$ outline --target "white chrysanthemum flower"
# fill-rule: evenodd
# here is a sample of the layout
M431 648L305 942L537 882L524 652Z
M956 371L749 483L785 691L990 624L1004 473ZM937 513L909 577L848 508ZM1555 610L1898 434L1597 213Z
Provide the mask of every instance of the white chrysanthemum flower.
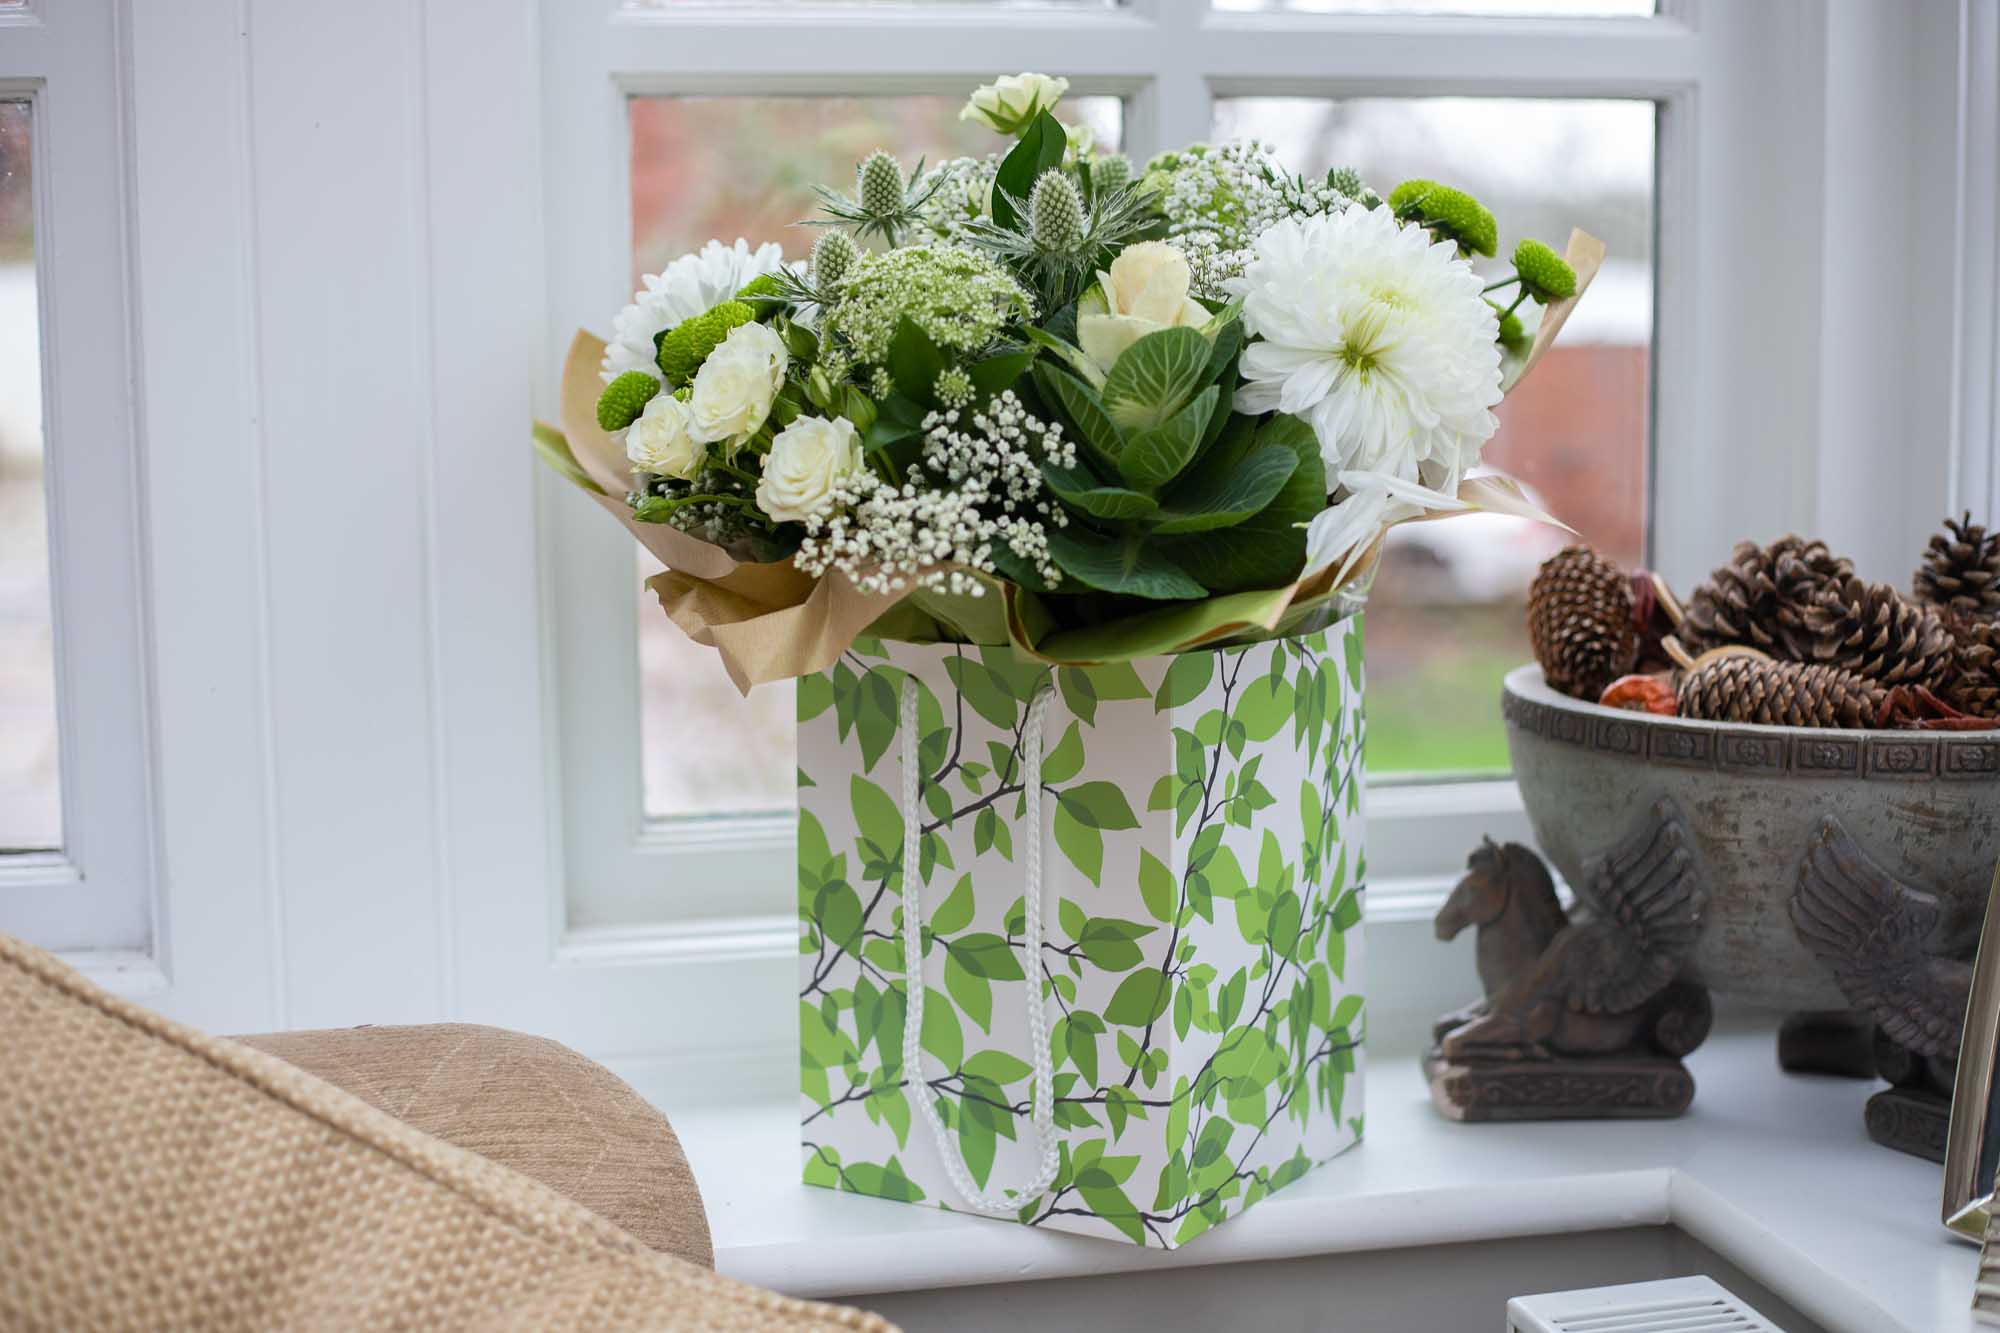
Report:
M700 251L674 260L660 274L643 276L643 288L617 317L601 365L601 377L607 383L622 372L636 370L660 379L654 340L660 333L731 298L755 277L776 271L785 264L780 246L769 242L753 249L740 237L730 247L712 239Z
M1490 409L1502 396L1495 313L1482 296L1480 279L1449 242L1432 242L1424 229L1399 225L1386 208L1351 207L1334 214L1284 219L1257 237L1250 263L1230 288L1244 299L1244 326L1255 338L1242 355L1238 411L1280 411L1303 417L1313 428L1340 500L1314 526L1312 568L1320 568L1370 540L1381 523L1415 510L1459 507L1454 492L1498 424Z

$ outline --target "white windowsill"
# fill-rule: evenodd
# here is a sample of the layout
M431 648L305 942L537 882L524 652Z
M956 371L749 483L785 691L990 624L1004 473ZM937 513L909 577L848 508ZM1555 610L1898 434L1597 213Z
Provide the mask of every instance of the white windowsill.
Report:
M1780 1074L1768 1029L1719 1033L1689 1061L1700 1087L1692 1111L1680 1120L1465 1126L1446 1122L1431 1108L1414 1060L1405 1054L1368 1066L1368 1135L1362 1146L1174 1254L806 1187L798 1181L796 1109L792 1100L676 1110L672 1119L704 1193L720 1272L790 1294L814 1297L1075 1276L1660 1224L1677 1225L1836 1333L1953 1333L1968 1329L1977 1251L1939 1226L1941 1174L1937 1166L1874 1146L1862 1132L1861 1105L1881 1084ZM932 1151L913 1136L910 1152Z

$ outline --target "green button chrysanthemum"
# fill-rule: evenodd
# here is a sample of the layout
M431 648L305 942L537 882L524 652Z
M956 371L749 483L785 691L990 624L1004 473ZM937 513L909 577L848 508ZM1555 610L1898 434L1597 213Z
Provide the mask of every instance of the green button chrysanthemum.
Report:
M640 371L627 371L617 376L602 392L596 406L596 419L601 429L611 432L624 429L640 416L646 405L661 389L660 381Z
M767 273L758 276L741 288L735 295L735 300L749 304L753 309L757 319L765 319L785 308L784 287L775 276Z
M1513 262L1524 288L1533 299L1545 305L1574 296L1576 290L1577 274L1548 244L1525 238L1518 244L1513 256Z
M658 353L658 366L669 382L677 385L689 381L713 349L721 343L732 329L754 321L756 313L752 306L742 301L731 300L722 303L701 314L681 322L663 336Z
M1493 308L1498 318L1496 341L1509 356L1524 357L1532 343L1518 314L1502 307L1489 299L1487 303Z
M1495 216L1468 193L1420 178L1402 182L1390 195L1389 202L1398 220L1415 221L1455 241L1463 252L1490 256L1496 253L1498 236Z

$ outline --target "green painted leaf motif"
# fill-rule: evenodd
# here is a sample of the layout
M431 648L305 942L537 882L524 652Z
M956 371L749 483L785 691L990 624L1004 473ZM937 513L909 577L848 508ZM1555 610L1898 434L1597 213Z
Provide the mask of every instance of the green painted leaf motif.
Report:
M909 1179L897 1159L892 1156L886 1164L856 1163L839 1168L842 1189L861 1194L907 1202L920 1202L926 1197L923 1190Z
M1239 968L1223 986L1216 1012L1221 1025L1225 1029L1232 1027L1242 1011L1248 984L1248 969Z
M1118 460L1120 472L1131 485L1149 491L1165 485L1179 475L1194 458L1217 402L1220 389L1211 386L1195 396L1189 403L1160 424L1130 437Z
M1336 903L1331 916L1331 920L1335 930L1344 932L1359 924L1361 917L1361 909L1358 894L1351 891L1342 896Z
M1248 741L1261 744L1272 739L1292 717L1294 706L1294 694L1291 686L1282 679L1260 676L1246 684L1232 716L1245 725Z
M1298 945L1302 914L1302 904L1297 894L1288 889L1280 893L1270 912L1267 929L1267 937L1271 947L1278 956L1286 958L1292 956Z
M853 814L862 837L887 857L892 858L900 854L904 830L903 820L897 804L874 783L856 774L850 779L850 801Z
M801 1000L799 1021L802 1063L808 1068L817 1069L837 1068L856 1055L854 1046L838 1028L828 1023L818 1006Z
M1258 512L1272 501L1298 466L1297 455L1288 449L1269 447L1254 451L1238 465L1217 476L1199 467L1163 497L1161 508L1151 530L1160 535L1186 534L1236 524Z
M863 923L863 906L854 889L844 882L834 882L822 886L814 897L813 917L828 944L844 952L856 953L862 937Z
M1112 972L1126 971L1139 965L1145 955L1137 941L1154 932L1157 927L1115 918L1091 918L1077 938L1086 958L1098 968Z
M1087 725L1094 725L1098 697L1088 673L1080 668L1064 666L1056 670L1058 688L1069 711Z
M1123 793L1117 785L1108 781L1097 780L1071 785L1057 793L1058 802L1079 822L1095 828L1113 831L1139 828L1139 822Z
M1365 1002L1361 996L1350 995L1342 998L1334 1009L1329 1023L1331 1027L1351 1027L1354 1019L1360 1015Z
M1171 872L1165 864L1149 850L1141 849L1139 856L1138 885L1142 900L1150 915L1159 922L1166 923L1172 920L1175 906L1176 886Z
M1195 651L1175 656L1154 699L1155 712L1185 705L1200 696L1214 677L1216 654L1209 651Z
M1002 731L1011 731L1016 724L1018 703L1004 681L981 661L961 655L945 658L945 672L967 703L981 717Z
M884 670L872 670L860 678L856 702L856 728L861 747L864 772L869 771L887 750L894 737L898 723L898 702L896 689Z
M1140 1211L1120 1187L1099 1188L1080 1184L1077 1191L1087 1207L1099 1218L1109 1223L1135 1243L1144 1245L1147 1235Z
M1070 863L1094 885L1101 884L1103 853L1103 837L1096 826L1081 822L1066 804L1059 804L1052 822L1055 841Z
M963 1058L963 1042L962 1029L955 1010L947 997L934 989L926 987L923 1021L920 1036L920 1047L948 1069L957 1069Z
M1048 532L1047 537L1051 556L1064 573L1090 588L1156 600L1192 599L1205 595L1205 587L1160 553L1158 549L1134 536L1114 537L1073 525Z
M816 1146L808 1150L803 1169L803 1180L806 1185L828 1188L837 1188L840 1184L839 1154L834 1148L823 1146Z
M1024 974L1020 960L1006 940L997 934L973 933L959 936L945 943L948 955L973 976L1002 981L1023 979Z
M1083 668L1083 673L1090 683L1098 699L1109 701L1140 699L1149 697L1150 692L1130 662L1120 661Z
M1123 429L1136 432L1154 428L1178 412L1210 378L1208 374L1212 343L1196 329L1184 327L1162 329L1140 337L1124 350L1107 374L1102 397L1107 414Z
M811 870L816 885L822 869L833 857L822 825L810 810L801 805L799 809L798 834L798 861L802 878Z
M820 672L799 676L796 697L796 717L799 722L809 721L823 713L834 704L833 681L827 673Z
M930 915L930 928L936 935L950 935L962 930L971 922L975 906L970 874L964 874L943 901Z
M1001 1087L1030 1077L1031 1069L1027 1063L1012 1055L998 1050L982 1050L968 1057L963 1066L964 1072L989 1081Z
M1174 997L1174 1025L1177 1038L1186 1040L1194 1018L1194 988L1184 985L1177 988Z
M947 950L943 973L946 990L962 1009L983 1031L991 1031L992 998L990 982L984 977L972 974Z
M1109 1023L1125 1026L1144 1027L1154 1022L1164 1013L1171 999L1171 983L1160 970L1150 968L1131 975L1121 982L1104 1011L1104 1018Z
M1088 924L1088 916L1083 907L1071 899L1063 898L1058 900L1058 923L1065 935L1073 941L1079 939Z
M1059 784L1070 781L1084 766L1085 755L1078 723L1072 722L1066 730L1058 744L1047 753L1043 760L1042 777L1046 784Z

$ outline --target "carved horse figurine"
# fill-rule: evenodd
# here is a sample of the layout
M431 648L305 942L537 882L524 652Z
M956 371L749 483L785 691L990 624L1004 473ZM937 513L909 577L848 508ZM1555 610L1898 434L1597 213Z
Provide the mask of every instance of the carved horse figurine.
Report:
M1705 989L1676 982L1698 936L1705 896L1688 847L1688 833L1678 810L1662 800L1623 841L1585 864L1585 899L1599 910L1594 916L1572 921L1562 913L1546 870L1534 853L1516 845L1496 849L1489 840L1470 857L1469 872L1437 917L1438 935L1449 940L1468 924L1479 925L1479 970L1487 998L1439 1040L1439 1054L1448 1061L1545 1061L1561 1057L1659 1053L1678 1058L1705 1038L1710 1016Z
M1449 942L1468 927L1476 927L1476 965L1483 992L1482 998L1437 1020L1434 1040L1488 1012L1488 997L1500 991L1508 980L1539 958L1567 921L1547 868L1533 851L1519 843L1497 844L1487 836L1468 858L1467 871L1435 918L1436 937Z

